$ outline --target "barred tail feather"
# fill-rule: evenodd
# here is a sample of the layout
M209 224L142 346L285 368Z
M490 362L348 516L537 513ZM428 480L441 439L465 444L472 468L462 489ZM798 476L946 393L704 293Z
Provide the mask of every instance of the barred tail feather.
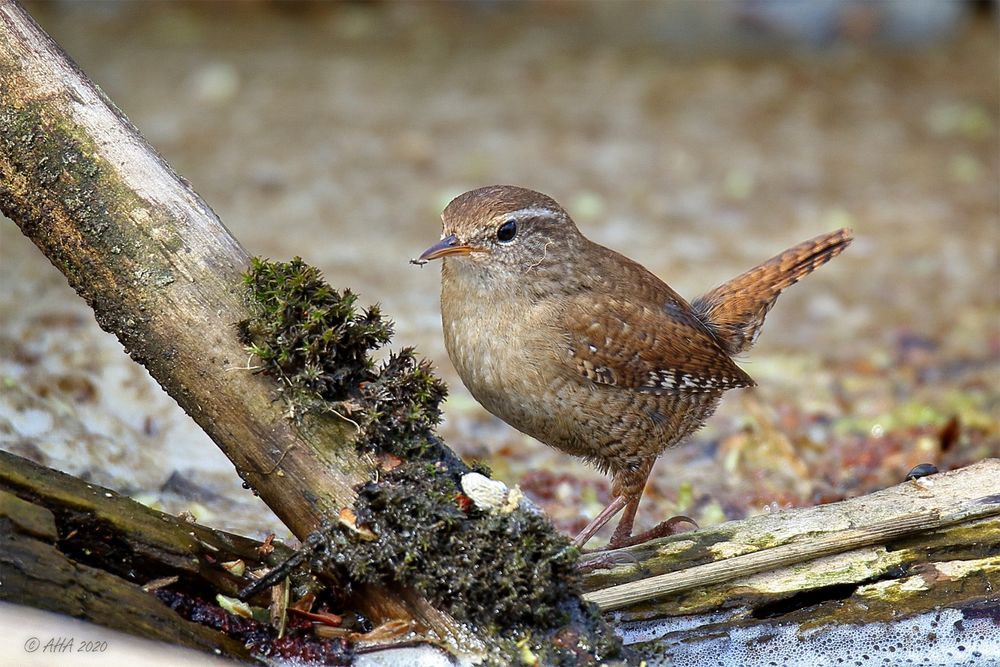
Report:
M697 299L690 305L731 356L749 349L757 339L766 315L782 291L842 252L854 239L851 229L841 229L803 242L779 254L762 264L730 280Z

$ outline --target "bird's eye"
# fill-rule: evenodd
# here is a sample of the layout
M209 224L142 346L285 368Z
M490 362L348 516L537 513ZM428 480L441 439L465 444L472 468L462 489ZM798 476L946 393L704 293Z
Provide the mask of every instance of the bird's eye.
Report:
M517 231L517 223L513 220L508 220L498 227L496 234L498 240L505 243L510 242L515 238Z

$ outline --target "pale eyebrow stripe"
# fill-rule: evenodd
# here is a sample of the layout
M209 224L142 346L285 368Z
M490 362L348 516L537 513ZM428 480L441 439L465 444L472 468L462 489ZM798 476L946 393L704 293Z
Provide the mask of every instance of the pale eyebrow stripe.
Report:
M549 217L555 217L558 213L551 208L537 207L526 207L512 212L507 216L519 220L527 218L548 216Z

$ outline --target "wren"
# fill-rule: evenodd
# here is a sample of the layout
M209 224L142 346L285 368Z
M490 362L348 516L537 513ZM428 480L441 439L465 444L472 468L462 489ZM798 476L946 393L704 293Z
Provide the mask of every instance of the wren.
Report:
M566 211L549 196L515 186L491 186L467 192L453 199L443 211L443 237L413 262L442 259L441 308L446 349L459 375L477 401L506 423L550 446L589 461L612 477L612 501L574 540L581 547L620 510L625 509L608 547L630 545L670 531L676 521L667 521L641 536L632 536L633 522L646 481L658 456L699 428L714 411L724 391L756 384L731 358L749 348L757 339L766 315L782 291L844 250L853 238L846 228L798 244L689 303L643 266L584 237Z

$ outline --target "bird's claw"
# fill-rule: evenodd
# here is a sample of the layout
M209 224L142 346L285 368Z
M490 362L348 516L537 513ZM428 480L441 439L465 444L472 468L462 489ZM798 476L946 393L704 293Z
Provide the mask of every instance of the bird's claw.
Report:
M615 549L622 548L644 543L648 541L686 531L680 528L680 524L689 523L694 527L686 530L694 530L698 529L698 525L692 518L682 515L678 515L660 523L649 530L637 535L631 535L616 539L619 537L614 535L608 549Z

